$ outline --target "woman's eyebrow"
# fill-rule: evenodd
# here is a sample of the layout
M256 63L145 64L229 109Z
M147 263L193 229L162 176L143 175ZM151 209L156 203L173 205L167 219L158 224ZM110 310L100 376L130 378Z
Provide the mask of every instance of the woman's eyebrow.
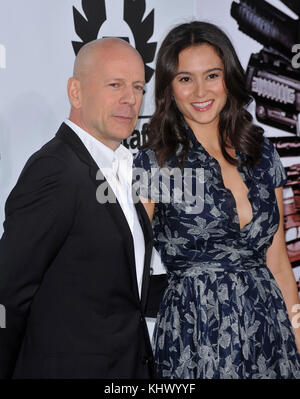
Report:
M223 71L223 68L217 67L212 67L214 68L209 68L209 69L203 72L204 73L208 73L214 71ZM184 71L180 71L178 72L177 72L175 76L182 74L189 75L193 74L191 73L193 72Z

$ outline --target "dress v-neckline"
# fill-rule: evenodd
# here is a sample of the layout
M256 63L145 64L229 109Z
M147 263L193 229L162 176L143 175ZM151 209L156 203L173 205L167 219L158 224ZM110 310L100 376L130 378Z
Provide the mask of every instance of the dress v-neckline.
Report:
M252 223L254 219L254 211L253 206L250 200L249 199L251 187L248 187L243 177L243 175L239 169L239 161L240 161L236 151L235 150L236 154L235 158L238 162L238 164L236 167L237 171L241 177L242 181L248 190L247 195L247 200L249 203L251 208L252 214L252 216L250 220L245 224L241 227L239 214L238 212L236 199L231 189L225 186L221 167L217 159L213 157L209 154L209 155L216 163L219 169L222 184L225 190L231 195L233 202L234 206L233 206L237 219L237 223L239 227L239 232L243 231L246 227Z
M239 214L237 208L237 203L235 197L232 192L232 190L225 186L221 167L219 161L208 152L200 142L196 139L200 146L208 158L210 158L217 166L219 170L221 181L223 187L228 193L232 198L234 206L233 207L235 213L237 218L237 222L239 229L240 233L241 232L245 229L251 224L253 223L254 219L254 212L253 205L249 199L251 188L247 184L240 169L240 161L241 159L239 151L235 150L235 158L238 163L236 167L237 171L241 177L242 181L248 189L247 195L247 199L250 205L252 213L252 218L245 224L241 227Z
M199 147L203 154L204 153L207 158L214 162L219 170L220 175L220 179L224 190L226 190L231 197L233 201L233 209L237 218L237 223L239 232L242 232L250 226L254 221L255 214L254 212L253 203L249 199L250 194L253 187L253 184L249 187L244 177L244 172L241 171L241 155L242 155L239 151L235 149L235 158L238 163L236 167L238 172L247 188L248 188L247 199L249 202L252 212L252 216L251 220L241 227L239 215L237 209L237 205L236 200L231 190L225 186L221 169L220 165L217 159L210 154L204 147L196 137L192 129L184 122L189 136L191 140L192 144L192 152L194 147L195 148Z

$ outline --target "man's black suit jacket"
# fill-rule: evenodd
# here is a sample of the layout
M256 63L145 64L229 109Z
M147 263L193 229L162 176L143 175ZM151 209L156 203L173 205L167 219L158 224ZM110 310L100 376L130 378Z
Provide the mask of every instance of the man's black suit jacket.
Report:
M142 203L135 204L145 239L145 259L141 300L138 293L133 242L129 226L118 202L101 204L96 199L96 190L100 183L96 179L98 167L78 137L66 124L62 124L55 137L29 159L6 203L6 217L3 236L0 242L0 303L6 307L6 329L0 329L0 378L31 378L148 378L153 375L152 353L145 318L145 310L149 288L150 262L152 247L152 230Z

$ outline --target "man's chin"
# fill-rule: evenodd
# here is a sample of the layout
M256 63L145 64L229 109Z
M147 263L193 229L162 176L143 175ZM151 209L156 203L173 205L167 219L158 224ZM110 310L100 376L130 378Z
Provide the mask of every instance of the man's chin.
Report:
M127 129L123 131L122 130L117 132L116 137L118 137L121 141L126 139L132 135L135 129L135 127L131 127L130 129Z

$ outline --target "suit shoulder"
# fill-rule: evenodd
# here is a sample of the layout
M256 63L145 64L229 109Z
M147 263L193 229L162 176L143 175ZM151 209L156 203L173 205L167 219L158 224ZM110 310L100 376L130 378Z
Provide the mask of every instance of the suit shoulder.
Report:
M75 161L75 157L73 151L62 141L54 137L40 148L39 150L32 154L28 161L34 161L40 158L53 158L57 159L57 161L67 165L69 165L71 160Z
M57 138L53 138L39 149L39 150L32 154L27 161L22 171L18 180L29 180L33 181L42 179L46 176L50 177L55 176L61 179L67 179L71 182L70 178L74 175L74 166L76 159L71 149Z

